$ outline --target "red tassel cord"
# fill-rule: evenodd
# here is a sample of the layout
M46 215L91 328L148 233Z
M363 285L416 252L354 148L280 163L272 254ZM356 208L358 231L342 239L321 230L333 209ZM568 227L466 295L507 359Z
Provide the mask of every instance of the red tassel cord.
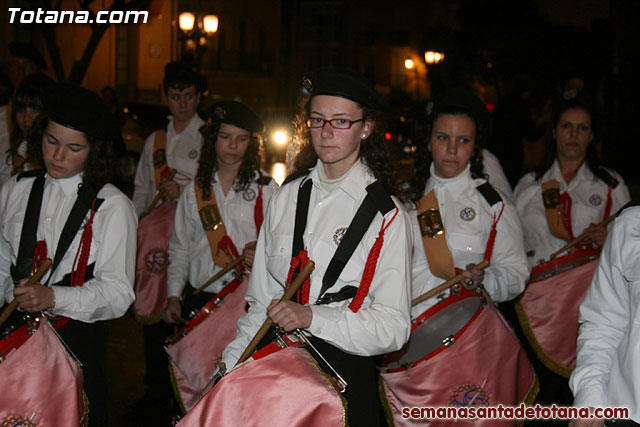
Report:
M564 226L567 231L569 236L569 240L573 240L574 236L572 228L571 214L572 204L572 200L570 195L566 192L559 197L558 202L562 221Z
M46 241L42 240L37 242L34 251L33 258L32 267L31 271L33 272L43 264L47 257L47 248Z
M503 213L505 206L503 202L500 212L497 217L495 211L493 215L493 220L492 227L487 243L483 260L490 260L494 248L497 231L497 225Z
M290 264L290 268L287 277L287 283L291 283L294 278L293 276L296 269L300 272L309 260L308 254L306 250L301 250L298 255L292 257ZM302 304L308 304L309 300L310 284L310 279L311 278L307 277L298 290L296 294L296 299L297 303Z
M217 248L217 255L221 251L227 255L231 260L235 260L240 255L235 245L229 236L225 235L218 243ZM236 268L236 270L240 275L244 269L244 265L241 263Z
M95 214L95 210L94 209L97 198L94 198L92 205L89 219L84 228L81 238L80 244L75 258L71 275L71 287L82 286L86 273L90 252L92 237L92 226Z
M93 232L92 231L92 226L95 214L95 204L98 198L94 198L91 208L89 219L86 224L82 233L78 250L74 259L71 275L70 286L75 287L83 285L85 279L90 253ZM70 319L66 317L61 316L50 318L55 329L59 329L66 325Z
M262 195L263 191L263 184L261 178L258 188L258 193L255 204L254 209L254 221L256 229L256 236L258 236L263 222L263 199Z
M379 233L379 234L370 251L366 262L362 278L357 293L349 305L349 307L354 313L359 311L369 291L370 286L376 270L377 263L384 241L384 233L397 216L399 210L397 208L389 223L385 225L386 220L384 218Z

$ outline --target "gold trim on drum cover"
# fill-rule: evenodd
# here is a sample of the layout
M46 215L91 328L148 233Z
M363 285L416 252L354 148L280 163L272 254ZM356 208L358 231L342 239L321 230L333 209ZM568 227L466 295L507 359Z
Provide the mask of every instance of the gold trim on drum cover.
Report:
M437 209L429 209L417 215L421 233L423 237L433 238L444 233L444 228L439 210Z
M199 210L199 214L205 231L214 231L218 229L222 225L222 221L221 216L217 204L210 204L205 206Z

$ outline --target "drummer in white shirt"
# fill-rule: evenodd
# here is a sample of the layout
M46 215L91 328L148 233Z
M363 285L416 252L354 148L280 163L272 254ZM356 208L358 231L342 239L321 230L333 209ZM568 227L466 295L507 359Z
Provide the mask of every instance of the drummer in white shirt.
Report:
M185 64L178 62L171 62L165 66L165 76L163 80L164 95L171 115L166 126L166 147L162 153L163 159L156 159L159 153L154 152L157 131L150 134L145 143L135 175L133 201L139 216L143 215L155 196L157 188L163 189L168 198L177 199L186 185L196 176L202 140L202 136L198 129L205 123L198 115L197 110L201 96L206 87L202 77ZM177 171L175 177L171 180L164 181L159 185L155 182L154 165L157 161L166 159L167 167Z
M637 261L640 256L640 208L636 206L624 211L615 221L605 242L598 266L589 289L580 307L580 318L581 326L579 331L576 369L572 373L569 384L575 396L574 407L628 407L631 420L606 421L606 425L623 427L640 426L640 321L640 267ZM571 427L603 427L605 420L579 419L571 422Z
M199 174L196 180L188 184L178 202L173 230L169 247L170 264L168 270L168 304L164 311L165 322L173 323L187 316L193 310L198 310L227 284L233 279L232 271L207 287L200 296L193 296L194 290L223 269L224 265L217 265L212 257L212 249L199 213L199 207L195 187L208 189L210 203L216 203L227 234L237 251L244 256L244 266L251 269L259 228L271 196L278 187L277 183L259 168L260 160L260 133L263 129L263 123L253 111L243 104L233 101L224 101L212 105L207 113L209 123L204 131L204 140L201 152ZM185 286L190 286L185 301L181 304Z
M29 141L33 162L44 165L45 169L24 172L11 178L0 190L0 285L4 298L9 302L15 297L21 310L31 313L43 311L49 315L60 336L83 365L84 390L90 402L89 426L107 426L107 381L106 350L107 328L103 321L120 317L124 314L134 299L133 287L135 264L137 218L131 201L112 184L115 159L113 143L120 133L118 122L98 95L77 85L66 83L53 86L44 94L45 113L32 125L41 139ZM34 266L48 257L54 260L53 267L38 284L22 288Z
M294 161L294 169L299 177L283 185L273 196L258 241L252 274L249 280L246 298L250 305L249 313L238 321L237 336L224 351L222 361L231 369L267 316L286 330L305 329L312 342L346 380L348 384L345 394L348 420L350 426L374 426L384 424L377 383L377 372L372 356L397 350L407 341L410 331L409 285L411 240L404 208L389 193L393 187L393 176L377 121L378 112L387 106L372 85L360 75L348 69L329 67L309 72L302 83L310 95L310 99L298 120L301 148ZM316 264L308 286L303 285L295 301L273 302L282 295L292 258L301 254L303 249ZM365 200L373 206L362 213L373 212L373 218L358 217L357 222L368 223L361 237L348 236L356 213ZM353 239L356 246L343 267L334 270L332 261L338 246ZM369 261L376 267L365 275L365 265ZM270 404L259 400L259 396L250 396L257 404ZM381 247L376 261L374 246Z
M617 210L630 200L629 191L622 178L617 172L601 166L596 151L596 144L598 137L598 107L595 99L585 92L578 92L572 89L566 92L554 108L552 123L552 133L548 139L547 150L541 166L537 171L529 173L521 178L514 191L516 205L524 227L526 248L530 266L533 267L543 260L548 260L551 254L562 247L568 241L586 231L591 232L591 240L598 246L602 246L606 237L607 229L599 224L606 216L615 214ZM552 228L547 219L546 210L554 208L548 203L562 204L566 198L567 214L562 214L564 226L559 229ZM559 200L549 200L545 209L543 187L555 181Z
M416 173L410 188L415 210L411 210L414 241L413 251L412 294L414 299L456 275L456 267L465 277L465 283L472 287L482 284L493 300L497 302L510 300L522 292L529 273L523 243L523 233L515 207L507 197L489 183L483 161L482 141L488 125L489 113L483 103L468 90L452 89L438 96L427 108L424 141L418 145L418 154L415 167ZM412 308L412 317L417 317L439 301L434 297ZM484 270L475 268L488 255L490 266ZM494 223L497 232L493 246L488 244Z

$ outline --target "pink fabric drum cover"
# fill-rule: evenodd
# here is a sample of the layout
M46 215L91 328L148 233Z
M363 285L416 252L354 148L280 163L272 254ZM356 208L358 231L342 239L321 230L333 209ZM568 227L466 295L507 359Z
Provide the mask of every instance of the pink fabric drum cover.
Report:
M414 321L410 341L403 349L386 357L381 376L381 397L385 406L390 424L398 426L424 425L443 426L478 426L515 425L517 421L477 420L445 420L403 419L402 414L403 407L496 406L515 406L523 402L531 402L537 392L537 382L533 368L514 333L491 302L474 291L463 289L456 295L452 294L444 301L432 307Z
M169 263L168 249L170 237L172 233L177 202L172 200L163 203L141 219L138 225L135 292L136 296L133 309L136 320L143 324L153 324L159 322L162 317L162 312L167 302L167 270Z
M524 332L540 360L552 371L562 376L569 377L576 364L576 343L579 326L578 320L579 308L589 286L597 264L597 252L591 251L558 258L532 271L532 278L525 291L515 306L518 317ZM545 274L550 276L545 279Z
M174 391L184 413L190 410L197 402L211 375L215 370L225 347L235 338L237 320L247 313L247 306L244 297L247 285L247 278L240 283L238 278L238 283L229 283L230 287L240 284L235 290L229 294L220 306L213 304L211 309L207 309L208 313L201 311L197 316L205 316L204 320L200 320L195 327L185 336L180 338L167 349L174 387Z
M67 352L47 320L41 319L35 332L32 327L29 333L34 333L19 348L9 354L4 361L0 362L0 425L75 426L86 424L86 414L83 396L83 387L82 372L78 362Z
M216 386L211 389L181 421L177 426L184 427L209 426L232 427L238 426L249 427L253 426L286 427L313 427L344 426L346 422L344 403L342 397L336 390L305 349L296 347L289 347L250 362L228 373Z

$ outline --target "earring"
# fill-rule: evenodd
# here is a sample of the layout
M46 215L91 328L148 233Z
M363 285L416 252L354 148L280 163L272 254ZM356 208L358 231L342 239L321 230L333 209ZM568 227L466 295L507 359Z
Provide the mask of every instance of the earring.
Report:
M365 139L366 138L366 134L364 132L362 135L362 139Z

